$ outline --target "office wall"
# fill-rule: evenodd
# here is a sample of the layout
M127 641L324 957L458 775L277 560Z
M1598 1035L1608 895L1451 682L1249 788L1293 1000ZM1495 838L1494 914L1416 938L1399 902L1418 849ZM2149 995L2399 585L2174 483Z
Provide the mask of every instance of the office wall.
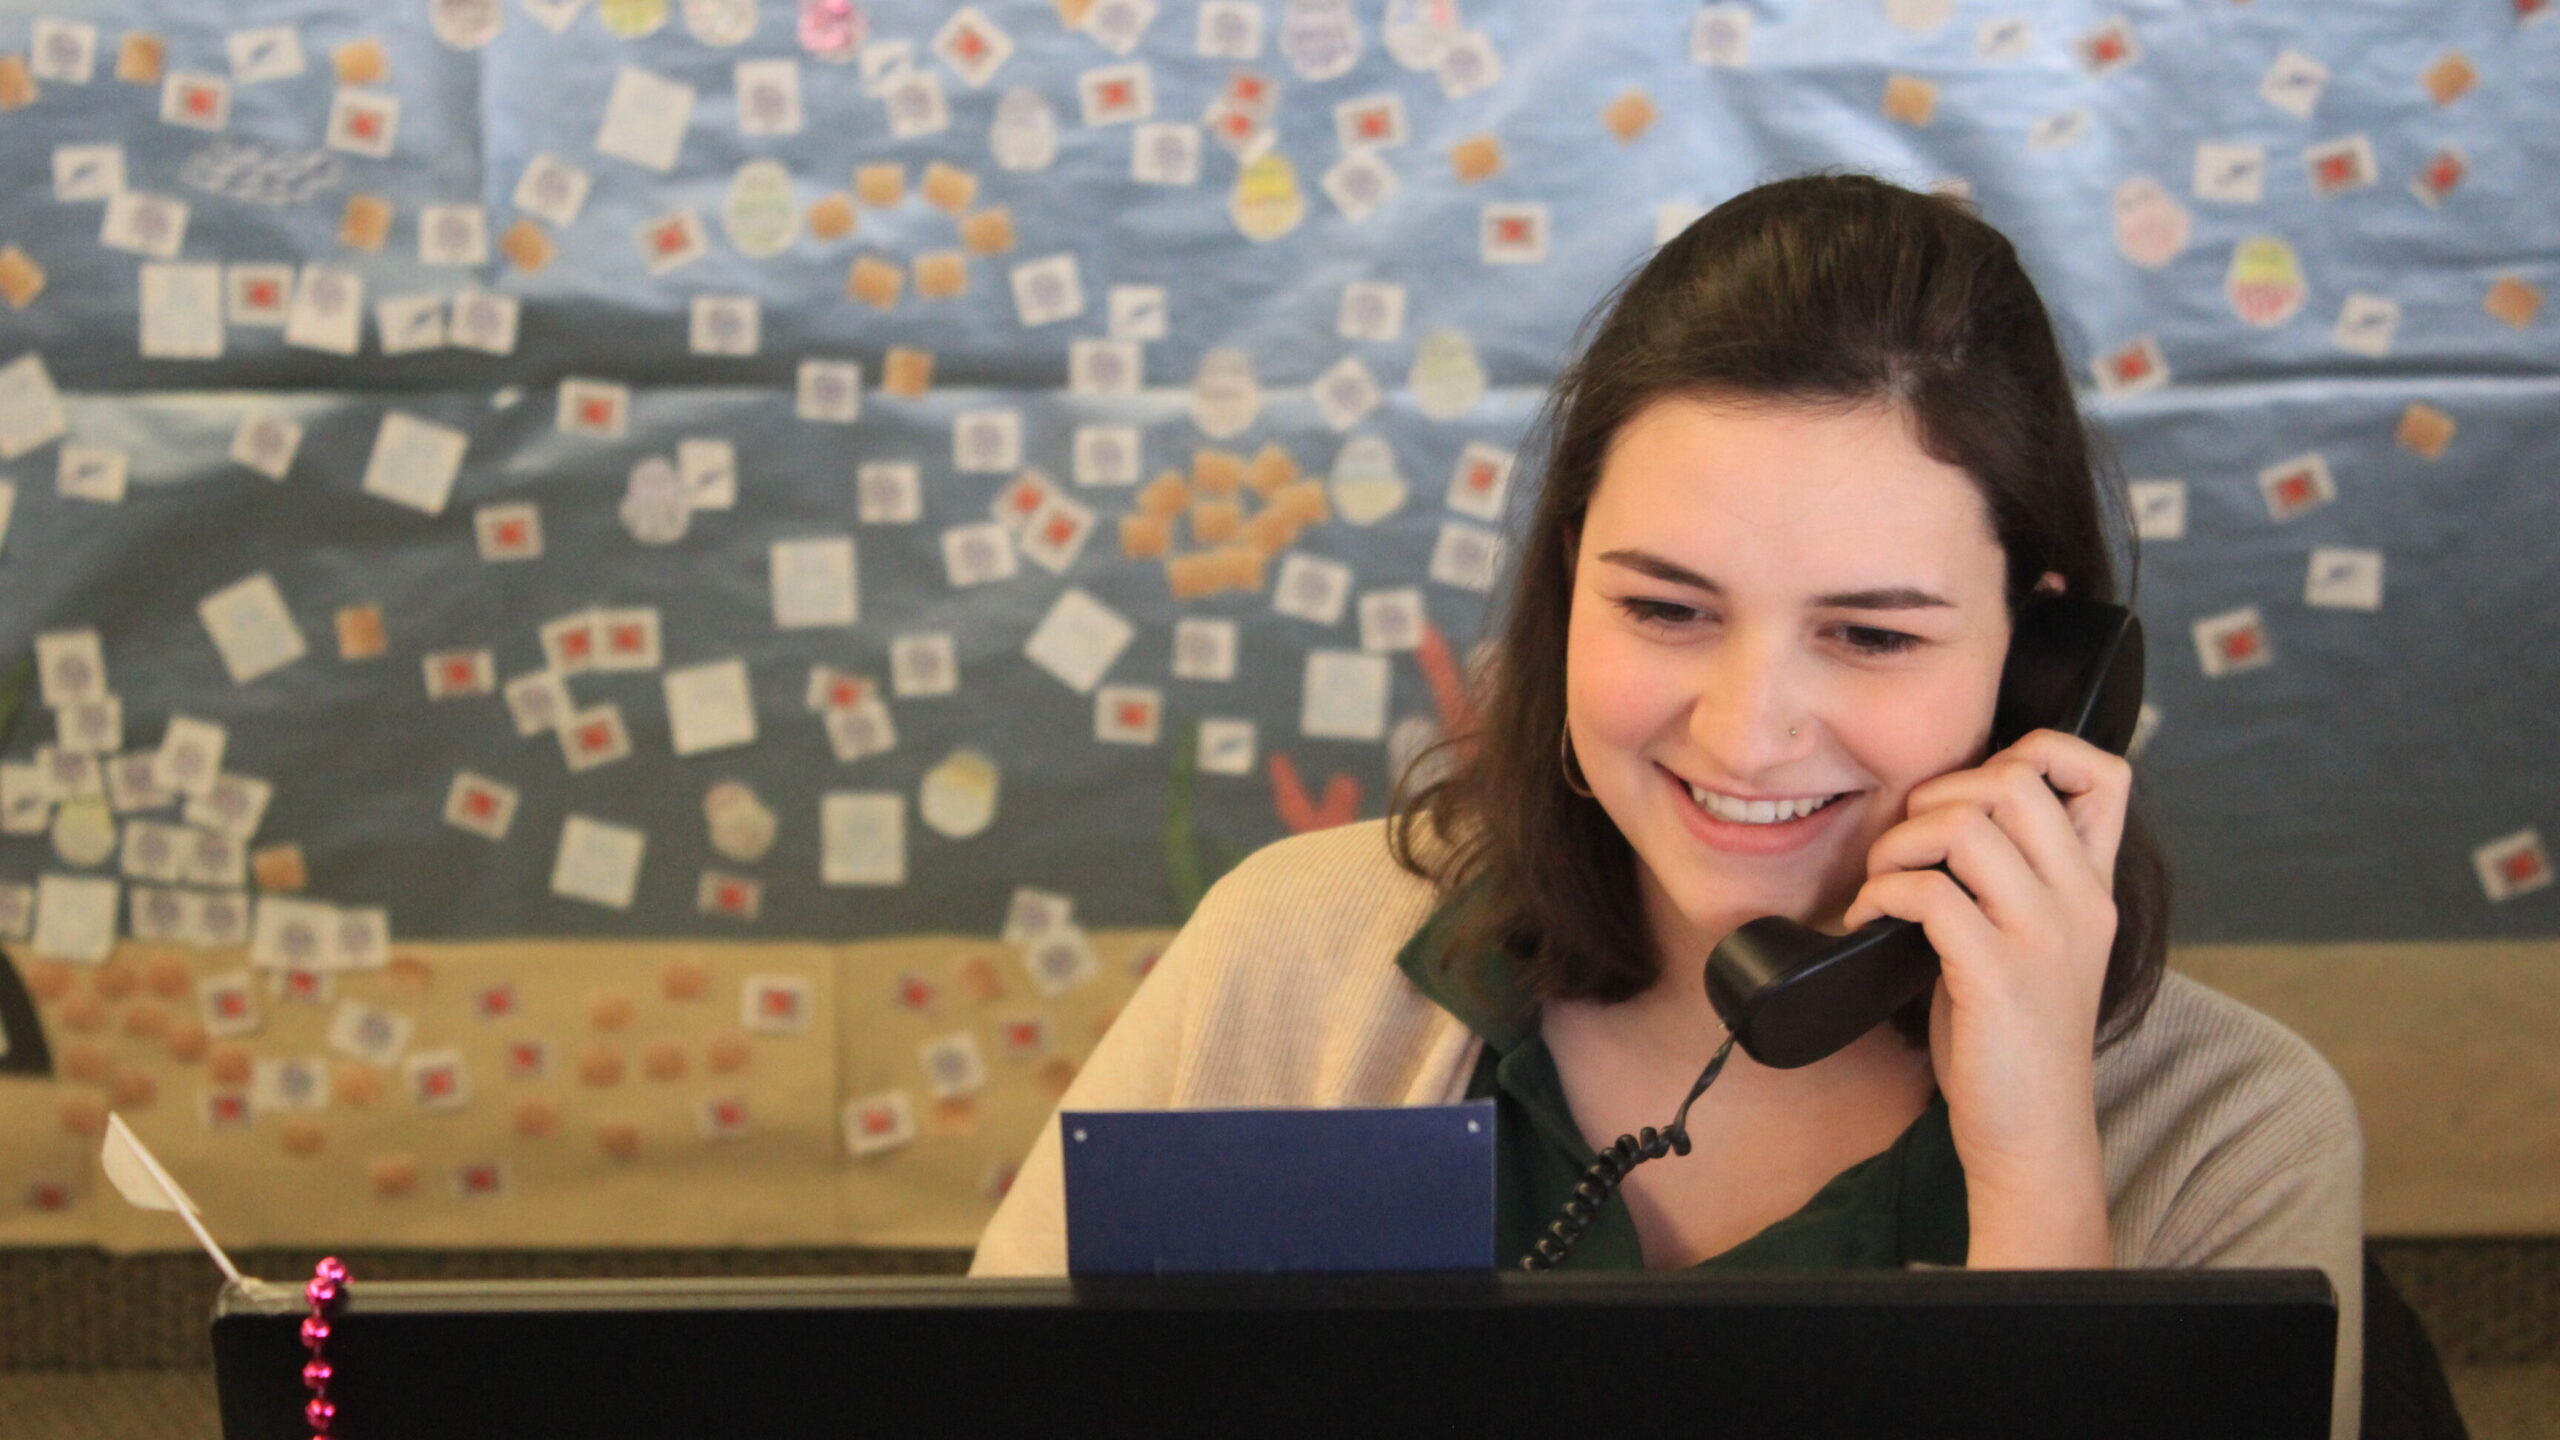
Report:
M2206 0L2114 8L1880 0L1708 6L1281 2L315 4L62 6L0 20L0 640L18 701L1 747L0 930L19 964L0 980L0 1241L165 1244L173 1228L98 1202L93 1133L112 1104L185 1173L226 1233L269 1243L966 1243L1057 1090L1200 890L1240 854L1290 831L1380 813L1392 771L1458 715L1546 385L1589 307L1666 233L1755 180L1825 165L1962 188L2021 245L2128 476L2145 535L2138 602L2153 637L2143 783L2179 864L2178 936L2203 971L2321 1038L2377 1121L2378 1222L2414 1232L2559 1224L2560 1128L2482 1096L2549 1093L2552 959L2549 545L2555 209L2546 87L2560 30L2535 5Z

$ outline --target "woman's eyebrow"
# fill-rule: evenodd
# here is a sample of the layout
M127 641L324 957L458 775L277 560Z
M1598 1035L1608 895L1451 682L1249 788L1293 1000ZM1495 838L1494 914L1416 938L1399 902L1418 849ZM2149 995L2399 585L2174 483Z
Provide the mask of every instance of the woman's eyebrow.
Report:
M1931 608L1954 608L1951 602L1914 586L1892 586L1814 596L1810 606L1817 609L1908 610ZM1652 578L1717 595L1725 593L1718 583L1666 558L1638 549L1619 549L1603 553L1598 559L1637 571Z

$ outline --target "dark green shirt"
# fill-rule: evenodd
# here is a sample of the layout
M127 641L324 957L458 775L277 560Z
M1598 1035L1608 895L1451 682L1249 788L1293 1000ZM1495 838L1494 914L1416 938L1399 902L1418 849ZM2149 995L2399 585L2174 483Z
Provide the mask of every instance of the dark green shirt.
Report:
M1533 1010L1521 1001L1510 957L1497 950L1440 971L1433 964L1445 911L1423 927L1398 955L1398 966L1420 990L1485 1041L1466 1096L1496 1101L1497 1263L1510 1269L1557 1215L1596 1154L1580 1134ZM1884 1151L1843 1170L1799 1210L1699 1266L1720 1269L1897 1269L1914 1262L1960 1267L1969 1245L1964 1177L1955 1153L1943 1097L1933 1096L1926 1110ZM1640 1241L1624 1200L1612 1197L1563 1263L1581 1269L1642 1268ZM1662 1119L1668 1122L1679 1096L1665 1094Z

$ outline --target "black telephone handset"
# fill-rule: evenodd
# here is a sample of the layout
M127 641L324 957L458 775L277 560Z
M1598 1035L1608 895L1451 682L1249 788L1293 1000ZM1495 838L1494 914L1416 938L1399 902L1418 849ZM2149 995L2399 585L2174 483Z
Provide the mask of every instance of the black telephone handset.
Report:
M1713 950L1704 973L1709 999L1732 1035L1757 1062L1775 1068L1802 1067L1829 1056L1931 988L1940 960L1915 921L1881 918L1846 936L1829 936L1784 917L1748 921ZM2019 616L1997 695L1991 741L1995 753L2037 727L2061 730L2121 756L2129 746L2140 708L2144 667L2144 642L2138 619L2124 607L2073 597L2049 597L2031 603Z

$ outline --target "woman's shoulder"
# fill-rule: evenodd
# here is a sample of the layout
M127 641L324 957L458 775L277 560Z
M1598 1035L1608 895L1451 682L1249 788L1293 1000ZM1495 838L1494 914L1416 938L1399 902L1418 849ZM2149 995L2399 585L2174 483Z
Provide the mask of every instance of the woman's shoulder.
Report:
M2299 1153L2341 1147L2360 1151L2361 1133L2352 1096L2334 1067L2307 1041L2274 1019L2189 977L2169 971L2140 1023L2097 1055L2097 1097L2102 1129L2158 1136L2179 1135L2191 1143L2217 1143L2245 1130L2265 1147Z
M1391 847L1390 820L1377 820L1332 827L1284 838L1251 853L1209 889L1192 923L1251 924L1283 916L1295 927L1368 924L1382 917L1411 916L1407 931L1417 928L1438 902L1438 886L1404 867Z

